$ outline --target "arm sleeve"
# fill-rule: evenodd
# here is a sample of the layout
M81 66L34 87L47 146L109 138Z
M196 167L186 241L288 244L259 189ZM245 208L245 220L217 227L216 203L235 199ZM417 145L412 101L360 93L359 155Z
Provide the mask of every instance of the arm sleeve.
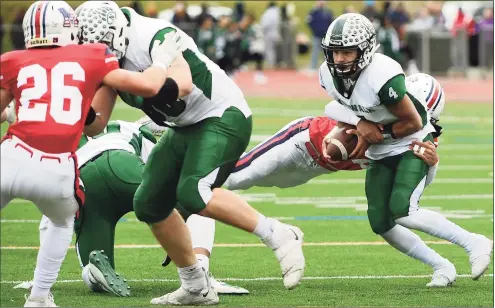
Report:
M433 181L436 175L438 169L439 161L435 165L430 167L428 172L425 184L425 187L431 184Z
M351 110L334 100L327 104L325 108L325 112L324 112L326 116L337 121L342 122L356 126L360 120L360 118L354 114Z
M406 94L407 90L406 91L405 76L402 74L398 74L387 81L381 88L378 93L381 104L387 105L391 105L395 104L399 102L403 99Z

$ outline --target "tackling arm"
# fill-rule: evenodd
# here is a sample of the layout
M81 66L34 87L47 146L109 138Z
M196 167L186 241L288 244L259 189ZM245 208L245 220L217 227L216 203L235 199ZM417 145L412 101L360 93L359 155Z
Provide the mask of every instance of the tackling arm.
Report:
M356 126L361 119L357 116L351 110L340 104L336 101L334 100L325 106L325 112L324 112L326 116L337 121L349 124Z
M85 124L84 132L87 136L91 137L96 135L102 132L110 119L111 113L114 107L116 99L116 92L111 88L107 86L101 86L95 94L92 103L91 107L94 111L89 111L94 113L92 116L88 114L88 118L93 117L92 119L87 119L86 125ZM88 121L91 123L87 123Z
M137 72L134 72L122 69L117 69L110 72L104 77L103 82L104 84L121 91L127 92L144 97L149 97L156 96L165 82L167 75L167 69L163 67L152 66L141 73Z

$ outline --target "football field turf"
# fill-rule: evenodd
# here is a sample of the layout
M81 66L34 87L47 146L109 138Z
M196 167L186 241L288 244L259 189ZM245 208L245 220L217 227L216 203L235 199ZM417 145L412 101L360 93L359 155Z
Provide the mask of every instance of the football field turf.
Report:
M255 188L240 193L254 206L265 214L298 226L305 232L305 251L307 266L304 279L299 287L291 291L285 290L282 283L279 266L272 252L263 246L256 237L218 223L210 269L216 278L250 289L249 296L221 296L220 304L226 306L478 306L493 307L493 266L478 282L469 279L470 267L465 250L424 234L419 234L435 250L455 264L459 275L454 287L443 289L429 289L425 287L432 273L430 268L394 250L371 232L366 216L366 200L364 196L364 171L353 171L319 177L303 186L291 189ZM445 128L438 147L441 160L436 179L423 195L420 206L440 212L470 231L493 237L493 106L489 104L474 104L449 102L439 123ZM174 290L179 286L175 266L160 267L164 255L146 225L137 221L131 212L118 224L116 238L116 258L117 272L125 275L131 284L132 298L120 298L107 294L92 294L81 281L81 272L74 248L70 249L59 276L59 280L52 289L58 306L82 307L95 306L148 306L150 299ZM14 200L1 214L1 306L23 306L26 290L11 289L16 283L33 278L38 243L38 221L41 215L33 205L20 200ZM325 101L261 99L249 99L254 115L254 129L250 147L272 134L290 121L303 116L321 114ZM112 118L134 121L141 116L139 112L119 102Z

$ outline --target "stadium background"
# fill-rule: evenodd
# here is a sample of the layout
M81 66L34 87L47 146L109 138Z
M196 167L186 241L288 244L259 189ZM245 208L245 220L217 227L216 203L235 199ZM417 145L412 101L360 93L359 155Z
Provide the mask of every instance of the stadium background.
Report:
M343 172L318 178L303 186L291 189L255 188L240 193L253 205L267 214L301 227L306 235L307 273L300 287L290 292L283 289L276 260L255 238L219 223L211 263L212 273L220 279L248 288L252 293L248 296L221 296L221 305L234 306L479 306L493 307L493 265L480 281L474 282L469 279L469 262L463 250L432 237L420 234L436 250L456 265L459 276L454 288L432 290L425 287L431 274L429 268L396 252L370 231L366 216L366 202L364 196L364 172ZM493 238L493 79L490 66L473 66L467 61L468 67L463 71L451 66L435 75L446 89L447 105L441 120L444 130L438 151L441 158L440 168L435 181L424 193L421 206L440 212L467 229ZM90 293L80 279L80 270L74 249L70 250L53 291L58 304L62 306L144 306L154 297L177 288L177 274L173 266L163 269L160 265L163 254L146 226L136 221L135 216L130 213L118 224L116 238L116 255L117 271L125 275L131 283L133 294L132 298L117 298L110 295ZM250 148L295 118L310 115L320 115L329 99L318 84L317 76L309 70L310 52L296 58L297 69L265 67L266 84L254 82L254 67L251 63L232 75L243 90L254 113L254 129ZM33 205L21 200L15 200L1 213L0 236L0 306L21 306L25 291L12 289L15 283L31 279L37 253L39 212ZM4 29L8 29L18 8L32 2L2 1L0 9ZM304 20L315 2L294 2L296 9L294 15L300 22L296 26L297 31L312 35ZM142 114L119 101L112 118L134 121ZM259 18L267 6L267 1L245 2L247 11L253 11ZM328 2L335 16L340 15L349 2ZM406 2L406 7L411 17L426 1ZM176 3L155 1L157 11L173 7ZM2 43L4 53L12 47L7 30ZM234 2L217 1L209 4L234 7ZM359 12L366 4L357 1L352 4ZM452 37L449 44L457 42L451 30L445 29ZM74 8L83 1L69 1ZM116 1L121 5L128 5L130 1ZM142 5L145 10L150 1L143 1ZM196 0L187 4L200 4ZM3 124L2 136L6 128Z

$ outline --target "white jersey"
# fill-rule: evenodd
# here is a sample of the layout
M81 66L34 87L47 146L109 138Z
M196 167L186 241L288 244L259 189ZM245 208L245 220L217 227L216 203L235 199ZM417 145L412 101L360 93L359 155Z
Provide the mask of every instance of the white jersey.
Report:
M341 104L353 111L356 115L376 123L387 124L392 123L398 120L387 108L381 101L379 97L379 93L383 86L390 80L397 75L404 74L399 63L384 55L377 53L373 56L372 62L361 73L357 81L345 86L350 90L341 94L337 89L326 62L320 66L320 84L327 92L331 96ZM415 108L421 108L421 113L426 117L425 121L426 123L422 130L403 138L393 139L388 139L378 144L371 145L365 155L374 160L378 160L390 156L401 154L408 150L412 140L423 140L429 133L434 131L433 127L430 123L429 116L424 106L415 98L411 96L411 100L418 101ZM392 98L398 95L391 86L386 93Z
M79 144L79 148L76 152L78 159L78 168L79 168L98 155L106 151L113 150L123 150L139 156L145 164L156 141L151 132L147 131L144 125L122 121L110 121L102 133L94 137L90 137L83 135Z
M126 7L121 10L130 21L129 34L129 44L123 61L122 68L133 71L142 71L151 66L152 62L150 53L153 42L157 39L163 39L163 35L172 29L176 30L180 35L183 41L182 54L184 58L189 64L193 81L193 89L190 94L178 100L177 104L185 104L184 108L179 112L169 114L161 112L166 119L166 124L172 126L188 126L210 117L221 117L226 109L232 106L237 107L247 118L252 114L240 88L225 73L222 69L199 51L193 39L184 32L169 22L164 20L145 17L138 14L132 9Z

